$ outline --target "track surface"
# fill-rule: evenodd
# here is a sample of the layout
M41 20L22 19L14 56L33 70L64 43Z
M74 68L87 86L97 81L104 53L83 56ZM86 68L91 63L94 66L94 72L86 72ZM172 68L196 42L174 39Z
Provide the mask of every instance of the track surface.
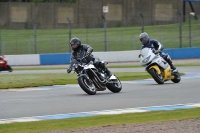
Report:
M3 90L0 91L0 119L16 118L23 117L40 116L47 115L62 114L82 112L95 111L105 110L120 109L140 107L144 107L166 105L182 104L191 103L199 103L200 99L199 95L200 93L200 67L180 67L179 70L181 72L186 72L186 76L183 76L181 83L175 84L170 81L167 82L163 85L158 85L155 81L151 80L122 81L123 89L120 93L114 94L107 90L102 92L97 92L96 96L90 96L84 93L78 85L51 86L22 89L19 92L19 89ZM121 71L144 71L144 69L137 68L133 69L111 69L112 72ZM14 72L18 74L18 71ZM29 73L33 73L30 70ZM39 71L35 71L36 73Z

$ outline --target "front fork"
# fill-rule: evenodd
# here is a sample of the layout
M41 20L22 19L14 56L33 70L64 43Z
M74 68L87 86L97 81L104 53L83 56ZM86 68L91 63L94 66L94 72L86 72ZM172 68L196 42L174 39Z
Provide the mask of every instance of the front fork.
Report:
M158 65L153 65L149 67L148 70L152 69L152 68L156 70L157 74L161 74L160 67L159 69Z
M83 77L89 82L90 82L90 79L88 75L86 74L78 74L78 78Z
M161 70L158 66L159 65L154 65L150 67L149 66L148 70L152 69L152 68L156 70L157 74L161 75L160 74L163 76L164 80L167 80L174 79L174 76L173 76L169 66L165 69Z

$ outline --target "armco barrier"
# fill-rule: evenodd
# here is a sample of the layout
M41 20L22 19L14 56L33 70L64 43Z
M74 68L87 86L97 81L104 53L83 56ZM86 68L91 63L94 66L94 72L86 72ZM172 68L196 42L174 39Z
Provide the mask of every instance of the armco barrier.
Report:
M183 48L171 49L167 49L162 52L164 52L169 54L172 59L181 59L196 58L200 58L200 47L196 48Z
M33 54L29 55L5 55L5 57L6 57L9 64L14 66L29 65L40 65L40 58L39 54Z
M40 57L40 65L48 65L63 64L68 64L70 63L70 59L71 55L70 53L65 53L67 54L62 53L64 54L41 54Z
M54 65L69 64L70 62L71 53L61 53L59 54L45 54L21 55L5 55L10 65L16 66L25 65ZM140 50L134 50L132 51L126 51L98 52L93 52L94 56L98 57L102 60L105 60L109 62L124 62L139 61L138 54L139 56ZM183 48L169 49L165 49L164 52L169 54L172 59L181 59L196 58L200 58L200 47L196 47L198 48Z
M94 56L99 58L103 60L105 60L109 62L121 62L134 61L138 60L138 56L137 55L139 54L139 50L134 50L136 51L124 51L108 52L93 52L93 54ZM40 57L40 64L43 65L47 65L64 64L69 64L70 62L71 53L65 53L67 54L62 53L64 54L41 54Z

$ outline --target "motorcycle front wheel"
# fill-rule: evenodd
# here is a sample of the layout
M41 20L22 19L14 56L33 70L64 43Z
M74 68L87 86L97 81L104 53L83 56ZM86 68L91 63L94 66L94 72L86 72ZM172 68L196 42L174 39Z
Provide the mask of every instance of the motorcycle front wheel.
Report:
M78 82L83 91L90 95L95 95L97 90L96 89L93 83L89 80L84 77L79 77L78 80Z
M122 89L122 85L119 79L117 77L117 79L109 81L109 84L108 82L106 86L111 92L116 93L120 92Z
M158 84L163 84L164 82L164 76L163 78L162 74L158 74L156 70L156 69L153 68L148 71L149 73Z

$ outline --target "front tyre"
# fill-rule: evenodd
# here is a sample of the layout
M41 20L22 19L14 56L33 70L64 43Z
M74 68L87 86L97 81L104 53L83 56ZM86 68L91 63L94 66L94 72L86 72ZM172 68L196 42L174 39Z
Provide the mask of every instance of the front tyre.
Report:
M158 74L156 70L156 69L153 68L148 71L149 73L158 84L163 84L164 82L164 76L163 78L162 74Z
M109 84L108 82L106 86L111 92L116 93L120 92L122 88L122 85L119 79L116 77L116 79L114 80L109 81Z
M79 77L78 80L78 82L83 91L84 91L88 94L91 95L95 95L96 93L96 89L94 85L91 81L84 77Z

